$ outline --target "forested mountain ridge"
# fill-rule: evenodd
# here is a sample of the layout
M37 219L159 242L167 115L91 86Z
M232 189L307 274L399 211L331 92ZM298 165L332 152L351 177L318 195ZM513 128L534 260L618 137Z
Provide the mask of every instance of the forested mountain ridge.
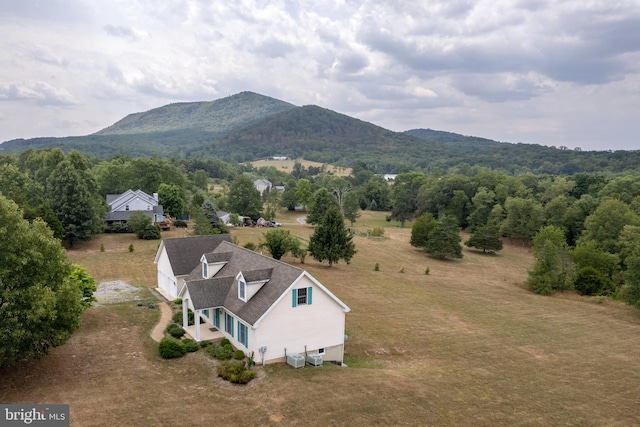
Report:
M250 92L243 92L236 95L209 102L178 103L127 116L110 127L88 136L60 138L42 138L9 141L0 145L0 153L20 152L26 150L58 147L66 151L73 149L103 158L121 155L136 157L156 154L161 157L189 158L194 156L229 161L245 162L278 155L349 166L361 162L379 173L396 173L416 169L464 172L474 166L489 168L515 174L526 172L569 175L581 172L603 172L616 173L640 170L640 151L578 151L532 144L498 142L487 139L428 129L415 129L404 132L394 132L368 122L313 105L298 107L283 101Z
M185 129L198 129L216 135L222 134L251 121L285 110L296 108L295 105L269 97L250 92L242 92L236 95L208 102L174 103L144 112L130 114L114 124L94 134L97 135L115 135L149 133L167 132Z

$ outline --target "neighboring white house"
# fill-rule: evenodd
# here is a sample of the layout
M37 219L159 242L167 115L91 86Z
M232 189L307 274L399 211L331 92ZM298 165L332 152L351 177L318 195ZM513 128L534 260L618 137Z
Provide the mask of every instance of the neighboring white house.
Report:
M344 355L345 325L345 314L351 310L321 283L304 270L233 244L223 240L213 251L201 253L197 265L186 279L178 293L183 305L183 327L199 342L212 330L219 330L221 335L229 339L234 347L254 356L257 363L271 363L285 361L285 356L294 353L312 355L322 355L322 360L342 364ZM203 325L197 320L193 326L188 326L188 309L193 310L196 319L203 319Z
M141 211L148 215L150 219L150 224L161 222L164 218L163 206L159 204L157 192L151 196L141 190L128 190L121 194L107 194L106 200L109 207L109 211L105 218L105 224L107 228L113 228L114 224L118 224L124 226L133 212L137 211Z
M169 300L173 300L178 297L178 292L185 283L185 279L200 262L200 258L203 253L207 253L212 251L223 241L231 242L231 237L227 234L220 234L218 235L208 235L180 238L166 239L162 240L158 249L154 262L157 266L158 290L163 296Z
M262 195L266 192L270 192L272 187L273 186L271 182L265 179L259 179L254 181L254 185L255 187L261 194Z

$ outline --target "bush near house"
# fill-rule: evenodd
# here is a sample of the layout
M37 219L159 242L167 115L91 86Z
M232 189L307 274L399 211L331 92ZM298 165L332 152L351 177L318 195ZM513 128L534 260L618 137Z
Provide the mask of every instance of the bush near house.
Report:
M182 341L185 346L186 351L189 352L196 352L199 348L199 347L198 343L191 339L183 339Z
M212 357L219 360L230 360L233 356L233 350L219 345L212 344L206 347L207 353Z
M245 357L245 353L241 350L236 350L234 353L234 358L237 360L243 360Z
M159 346L159 352L161 357L167 359L173 358L177 358L183 356L187 351L184 343L177 338L169 337L165 337L160 341Z
M217 367L217 372L219 377L236 384L246 384L257 376L256 372L246 368L246 364L242 361L226 361L221 363Z
M176 338L180 338L181 337L185 334L185 330L180 326L174 323L172 323L166 328L166 332L169 333L172 337Z

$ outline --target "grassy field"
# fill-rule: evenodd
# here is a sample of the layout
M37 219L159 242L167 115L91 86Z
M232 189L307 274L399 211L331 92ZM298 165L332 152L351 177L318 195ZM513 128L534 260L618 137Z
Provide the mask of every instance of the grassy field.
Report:
M325 166L327 172L330 172L338 176L350 176L352 171L351 168L345 168L337 167L333 165L310 161L302 159L278 160L265 159L252 162L250 163L257 168L271 166L275 167L275 168L284 172L289 173L293 170L294 164L297 162L306 168L310 166L319 167Z
M234 386L216 379L214 365L201 351L170 362L160 359L149 334L160 312L130 303L92 307L84 314L83 325L66 345L55 349L46 358L0 372L0 403L70 403L72 426L205 425L335 425L574 426L628 426L640 424L638 389L640 377L640 312L617 302L592 300L569 294L547 297L531 294L523 285L533 260L525 247L508 245L495 257L466 249L462 261L435 261L408 244L410 230L384 221L384 214L365 212L354 228L358 252L349 266L341 263L330 268L309 258L303 266L353 309L347 316L347 341L345 351L347 369L331 365L295 370L281 364L259 369L259 377L247 386ZM155 287L156 275L152 260L159 242L143 242L130 235L104 235L69 252L69 258L85 266L98 281L119 279L140 287ZM298 222L296 213L284 213L276 219L301 238L308 238L311 228ZM249 228L232 231L239 243L258 243L264 230ZM385 238L366 238L366 229L385 226ZM177 237L182 231L171 231L163 237ZM126 250L131 242L135 252Z

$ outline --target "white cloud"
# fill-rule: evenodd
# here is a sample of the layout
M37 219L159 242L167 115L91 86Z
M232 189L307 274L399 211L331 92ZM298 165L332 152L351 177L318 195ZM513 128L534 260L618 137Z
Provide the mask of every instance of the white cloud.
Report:
M623 0L570 0L559 2L525 0L450 0L381 2L373 0L268 1L244 0L237 2L183 0L156 2L149 0L117 0L106 2L86 0L10 1L0 17L4 37L0 41L0 98L7 125L0 132L0 139L92 133L133 112L142 111L171 102L215 99L248 89L300 105L316 104L396 130L428 127L504 140L569 146L578 138L583 148L599 146L633 148L640 128L633 118L639 115L640 57L640 4ZM40 117L38 127L17 118L26 113Z

